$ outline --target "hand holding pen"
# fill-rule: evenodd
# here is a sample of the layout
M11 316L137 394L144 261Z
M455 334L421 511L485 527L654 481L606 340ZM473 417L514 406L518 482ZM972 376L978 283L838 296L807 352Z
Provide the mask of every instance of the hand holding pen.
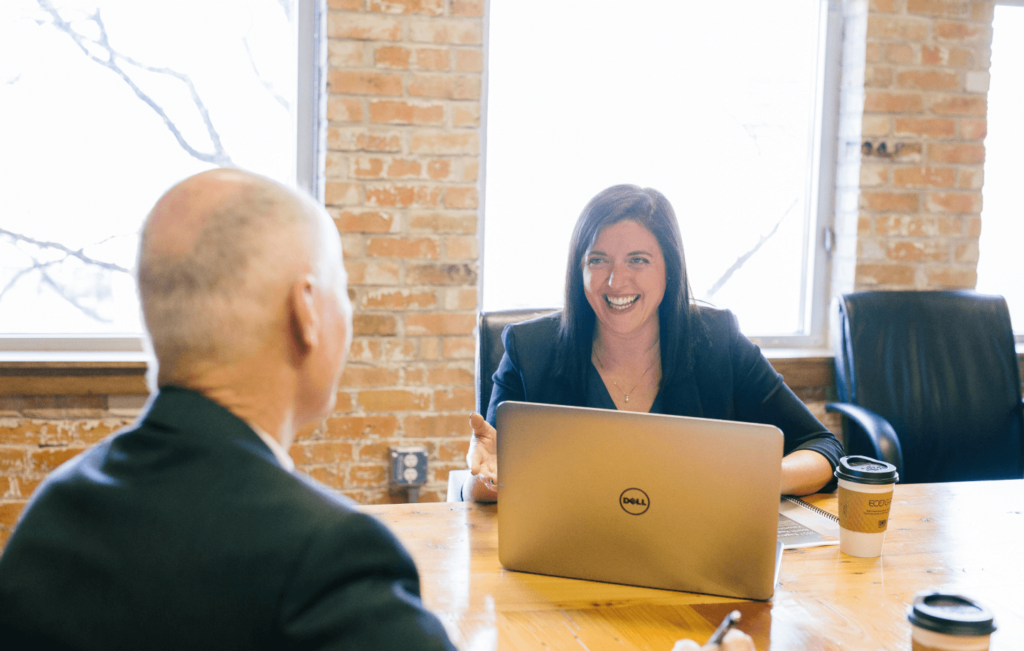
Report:
M731 628L740 621L740 611L731 611L726 617L704 645L700 646L692 640L681 640L676 643L672 651L757 651L752 638L741 631Z

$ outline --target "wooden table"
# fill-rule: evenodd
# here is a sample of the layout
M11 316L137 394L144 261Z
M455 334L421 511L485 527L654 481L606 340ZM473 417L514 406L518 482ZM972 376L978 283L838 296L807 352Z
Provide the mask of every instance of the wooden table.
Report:
M670 649L677 638L690 637L703 642L729 610L739 609L743 615L741 628L753 637L759 650L776 649L910 649L910 628L904 613L917 590L936 589L965 594L985 601L994 611L998 628L992 639L992 651L1024 650L1024 480L896 486L882 558L862 559L841 554L837 546L785 551L779 585L771 602L758 602L543 576L504 570L497 561L497 507L455 503L418 504L362 507L388 524L410 550L421 572L424 603L442 618L459 649ZM836 514L838 501L834 494L812 496L807 500Z

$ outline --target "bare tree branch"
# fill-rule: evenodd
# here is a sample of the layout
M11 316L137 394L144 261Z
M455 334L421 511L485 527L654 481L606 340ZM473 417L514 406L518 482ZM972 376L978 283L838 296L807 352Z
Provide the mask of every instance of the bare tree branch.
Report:
M711 287L705 294L703 300L708 301L728 282L735 272L741 268L777 231L782 222L799 202L795 199L790 206L783 214L775 224L771 231L765 235L761 235L757 243L749 250L738 258Z
M49 286L62 298L85 315L90 317L97 321L104 323L111 323L110 319L105 318L90 308L80 303L75 296L69 294L66 289L55 281L45 271L41 271L42 277L42 282Z
M249 61L254 73L267 92L287 111L290 111L290 104L288 100L278 92L270 82L264 78L256 64L249 45L248 34L243 39L243 43Z
M148 66L116 51L110 43L98 8L88 19L96 24L100 35L99 39L88 38L74 29L71 23L63 19L49 0L37 0L41 8L51 16L53 26L69 36L88 58L117 74L132 90L136 95L158 115L182 148L190 155L200 161L221 166L234 166L233 162L224 149L217 131L213 125L206 107L188 76L171 69ZM187 87L193 103L201 117L214 148L214 153L201 152L191 145L161 106L139 87L119 65L119 60L143 70L157 74L172 76L182 82ZM107 59L98 56L91 51L87 44L99 47L107 54Z
M4 287L0 292L0 301L2 301L3 297L12 289L19 279L35 270L58 264L64 261L67 257L54 261L41 262L33 258L34 263L32 266L19 270Z
M55 249L64 253L68 256L72 256L87 264L97 266L108 270L131 274L131 270L116 264L98 260L83 253L83 249L73 250L59 243L36 240L27 236L0 228L0 235L6 236L16 243L20 241L42 248Z

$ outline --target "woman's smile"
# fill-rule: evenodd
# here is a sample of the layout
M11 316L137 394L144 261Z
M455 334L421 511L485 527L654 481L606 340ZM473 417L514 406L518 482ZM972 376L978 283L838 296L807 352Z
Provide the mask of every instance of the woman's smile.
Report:
M626 220L611 225L601 231L583 259L583 275L584 293L598 320L599 327L621 334L633 335L652 328L657 332L658 308L664 296L666 284L664 255L654 235L638 222Z

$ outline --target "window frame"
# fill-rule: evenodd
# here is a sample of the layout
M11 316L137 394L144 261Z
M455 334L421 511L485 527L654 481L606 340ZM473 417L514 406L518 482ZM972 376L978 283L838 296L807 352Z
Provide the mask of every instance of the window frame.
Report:
M842 4L833 0L818 0L821 8L821 27L814 128L813 161L810 168L817 173L807 181L810 186L809 204L815 212L805 225L804 274L811 273L810 281L804 283L801 311L807 334L778 336L749 336L756 345L772 349L812 349L819 352L829 347L828 315L832 258L831 248L834 237L832 227L834 222L838 152L840 98L843 42L843 19ZM484 65L481 120L480 208L478 228L480 278L477 290L482 304L487 280L483 271L486 254L485 235L487 226L486 205L487 180L488 98L490 43L490 11L484 17ZM807 259L813 259L813 264L806 264Z
M326 0L297 0L296 40L298 48L297 58L296 139L296 185L310 193L317 201L323 203L325 187L326 131L327 12ZM0 338L0 361L28 362L85 361L91 362L106 361L145 361L150 357L144 335L135 336L115 335L76 335L64 337L4 334Z

